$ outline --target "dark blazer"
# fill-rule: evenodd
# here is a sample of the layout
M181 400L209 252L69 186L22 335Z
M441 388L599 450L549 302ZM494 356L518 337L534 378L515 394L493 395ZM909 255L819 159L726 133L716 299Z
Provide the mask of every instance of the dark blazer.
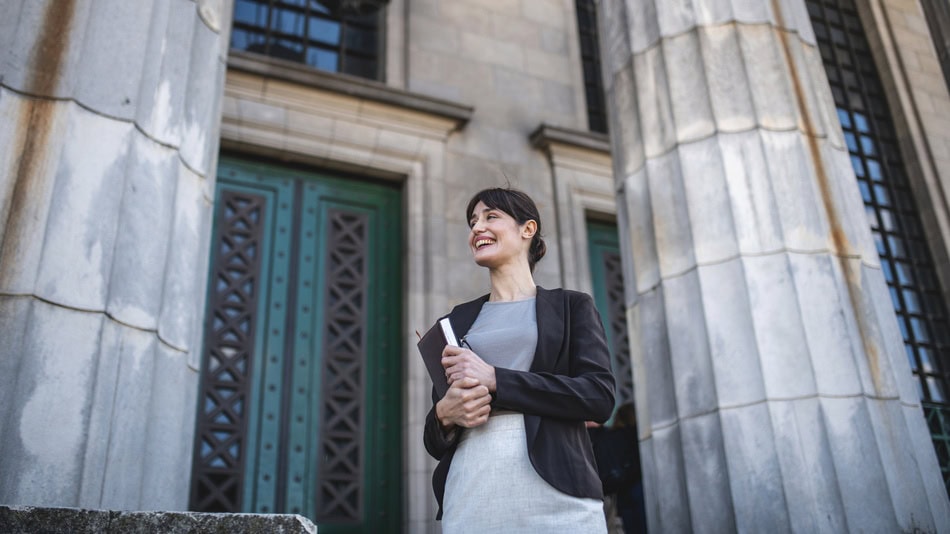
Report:
M603 326L591 297L584 293L561 289L547 290L538 286L536 300L538 342L532 365L528 372L496 368L496 390L491 407L524 413L527 448L531 462L540 476L556 489L573 496L600 499L603 495L590 442L584 421L604 422L609 418L614 407L615 380L611 372L610 357ZM426 417L424 440L427 451L440 462L433 474L432 484L439 506L437 519L441 519L444 490L449 467L461 432L443 432L435 416L436 395L433 387L433 406ZM457 336L465 336L489 296L485 295L475 300L459 305L448 315Z

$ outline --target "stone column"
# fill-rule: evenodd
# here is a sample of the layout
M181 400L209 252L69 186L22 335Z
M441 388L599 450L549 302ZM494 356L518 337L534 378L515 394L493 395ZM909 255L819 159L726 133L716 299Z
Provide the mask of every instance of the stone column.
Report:
M888 532L947 529L950 510L873 243L806 9L802 0L602 0L600 4L605 71L623 253L649 524L651 532Z
M187 506L215 162L231 8L229 0L4 0L0 20L0 388L0 503L130 509L183 509Z

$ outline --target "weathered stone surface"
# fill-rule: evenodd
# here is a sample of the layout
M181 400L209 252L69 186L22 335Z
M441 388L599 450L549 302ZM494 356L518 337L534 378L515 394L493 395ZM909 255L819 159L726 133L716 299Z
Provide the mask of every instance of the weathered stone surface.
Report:
M626 294L633 350L646 498L651 531L861 531L936 530L950 512L920 416L920 407L865 215L803 0L756 3L721 0L674 1L632 0L608 6L602 14L615 174L622 185L619 206L621 245L634 265L624 268L637 287ZM721 513L709 512L707 495L724 493L715 476L725 476L730 499L720 499ZM692 458L705 452L713 456L707 463Z
M47 508L0 505L0 531L9 534L32 534L36 533L53 534L148 534L159 532L170 534L203 533L290 534L317 534L317 528L308 518L297 515L261 514L221 514L159 511L151 512L95 510L71 508Z

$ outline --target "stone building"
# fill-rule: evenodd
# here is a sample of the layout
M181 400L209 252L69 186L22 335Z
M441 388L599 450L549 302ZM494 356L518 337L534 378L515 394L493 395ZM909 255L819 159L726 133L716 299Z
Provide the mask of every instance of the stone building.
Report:
M622 399L636 401L650 531L948 531L950 512L945 485L950 478L950 196L949 12L939 0L391 0L378 10L375 2L299 0L0 0L0 382L0 504L122 509L301 513L328 531L438 531L421 426L430 403L427 377L415 350L415 335L453 305L488 291L488 277L468 260L464 206L475 190L509 182L538 200L549 253L536 270L538 284L592 291L607 325Z

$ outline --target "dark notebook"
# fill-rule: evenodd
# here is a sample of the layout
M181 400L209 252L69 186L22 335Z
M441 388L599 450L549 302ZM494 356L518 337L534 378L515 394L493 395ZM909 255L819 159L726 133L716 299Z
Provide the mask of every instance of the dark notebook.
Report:
M445 370L441 363L443 350L446 345L459 346L450 322L447 317L438 322L423 335L417 344L439 399L445 395L449 386L445 374Z

